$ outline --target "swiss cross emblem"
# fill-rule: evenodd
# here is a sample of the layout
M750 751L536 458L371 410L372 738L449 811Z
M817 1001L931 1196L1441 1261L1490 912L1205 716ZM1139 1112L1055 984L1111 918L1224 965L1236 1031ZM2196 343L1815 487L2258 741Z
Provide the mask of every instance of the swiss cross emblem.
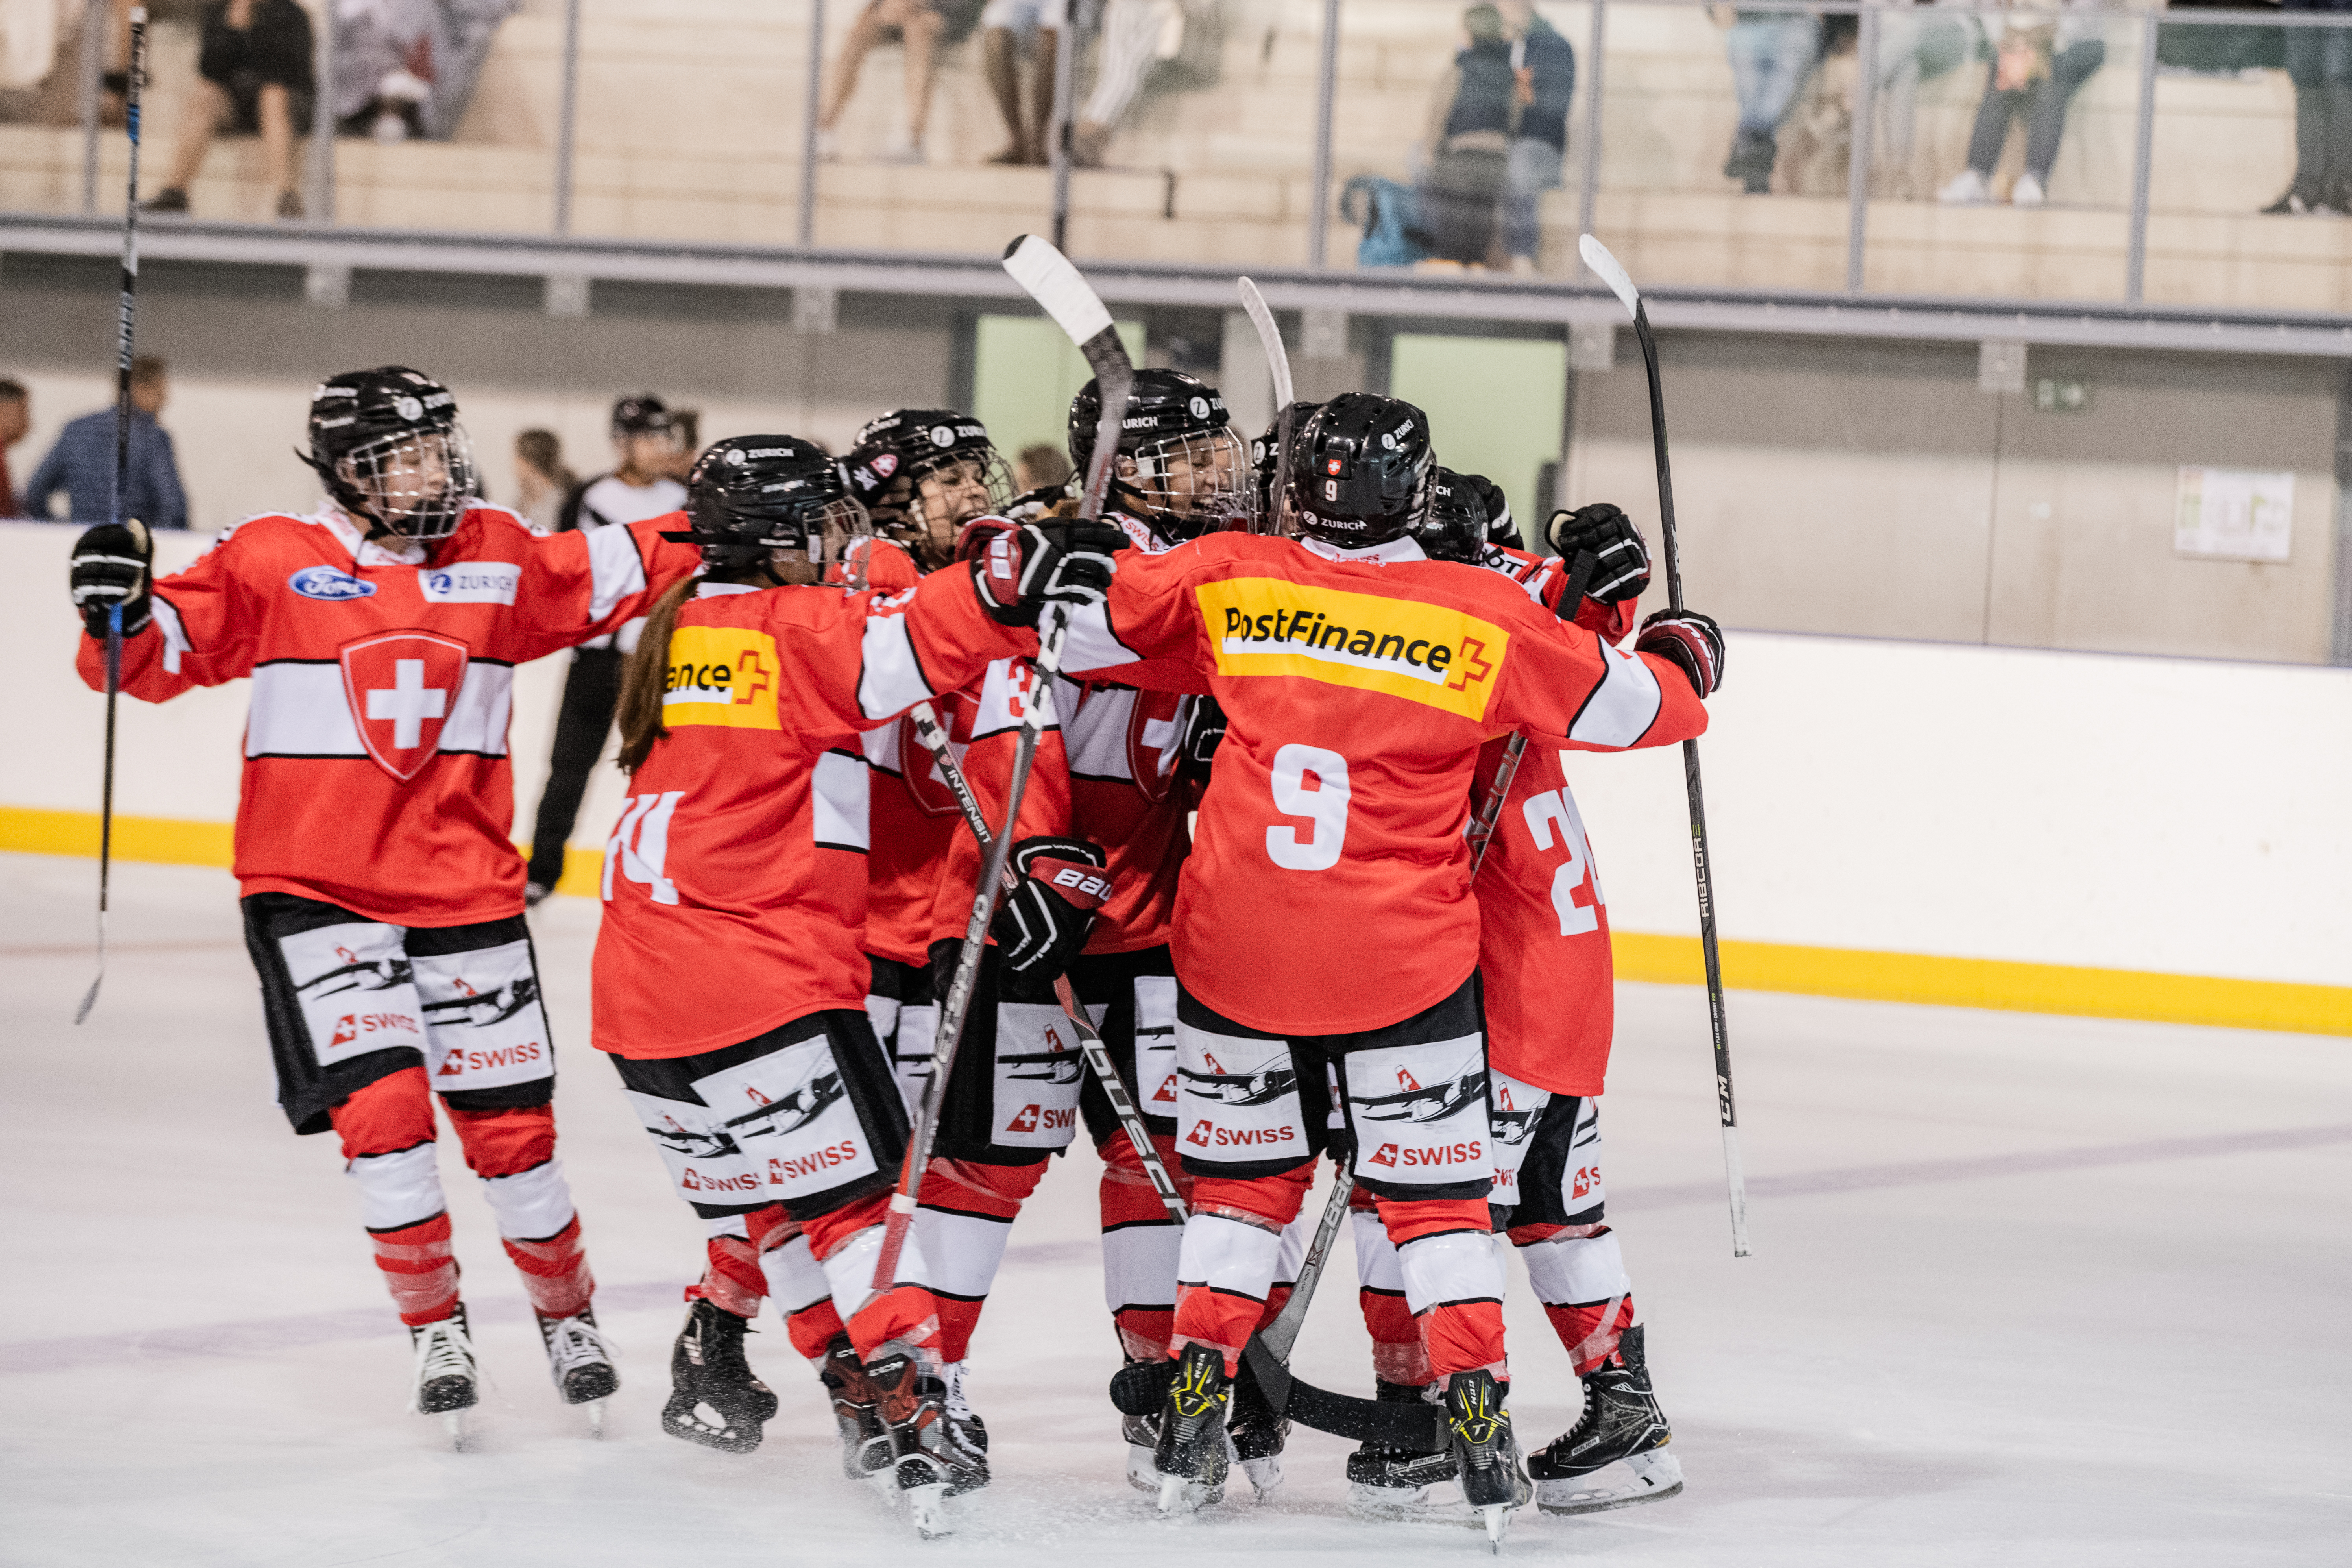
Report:
M1171 692L1137 691L1127 737L1129 768L1139 791L1148 799L1155 802L1165 798L1173 784L1182 737L1180 710L1185 699Z
M361 739L369 755L397 782L407 783L436 757L443 727L455 709L467 665L468 646L458 639L423 631L396 631L362 637L341 647L339 655L348 701Z

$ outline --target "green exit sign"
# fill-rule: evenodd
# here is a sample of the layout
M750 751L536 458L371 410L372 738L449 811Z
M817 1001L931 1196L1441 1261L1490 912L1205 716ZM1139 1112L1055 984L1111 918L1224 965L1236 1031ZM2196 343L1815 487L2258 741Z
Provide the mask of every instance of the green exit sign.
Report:
M2037 412L2074 414L2087 412L2092 405L2092 386L2087 380L2041 376L2033 384L2033 404Z

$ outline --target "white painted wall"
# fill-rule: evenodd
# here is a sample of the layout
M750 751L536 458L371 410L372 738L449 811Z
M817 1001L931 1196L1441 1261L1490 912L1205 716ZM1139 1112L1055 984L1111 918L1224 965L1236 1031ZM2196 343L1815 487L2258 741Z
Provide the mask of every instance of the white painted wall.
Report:
M2352 985L2352 670L1736 632L1704 755L1724 934L1751 940ZM73 627L63 588L69 528L0 524L0 666L16 673L0 700L0 804L87 810L98 802L102 703L70 671ZM1696 930L1679 749L1573 758L1570 773L1601 861L1613 921L1622 930L1668 932ZM234 813L244 693L234 688L192 694L161 709L125 704L117 803L128 814L227 820ZM513 728L521 822L536 802L564 665L560 658L519 670ZM618 805L618 774L604 769L591 792L575 843L600 843ZM162 565L177 566L202 541L165 538Z

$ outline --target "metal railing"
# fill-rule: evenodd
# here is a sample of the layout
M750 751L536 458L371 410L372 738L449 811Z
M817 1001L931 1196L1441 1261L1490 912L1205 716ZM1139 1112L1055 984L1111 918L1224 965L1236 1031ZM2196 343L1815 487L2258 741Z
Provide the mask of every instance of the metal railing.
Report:
M2155 11L2047 12L1937 4L1932 15L2003 19L2067 15L2095 19L2105 29L2137 33L2138 57L2124 262L2124 304L2138 306L2146 292L2159 37L2161 29L2220 27L2255 30L2352 26L2352 14L2338 12ZM1703 0L1583 0L1591 11L1571 149L1580 173L1577 214L1580 231L1593 229L1601 186L1609 14L1614 9L1703 9ZM1309 269L1330 269L1329 235L1334 202L1334 123L1346 0L1319 0L1319 37L1305 250ZM821 156L818 111L827 42L827 0L799 0L808 18L793 233L799 249L814 249L817 237ZM1863 69L1857 79L1850 148L1843 281L1846 294L1865 296L1870 226L1872 153L1877 135L1876 70ZM562 238L574 232L582 34L582 0L565 0L549 232ZM317 6L317 83L306 183L311 223L332 224L336 206L332 98L336 43L333 5ZM79 95L81 136L80 206L85 215L99 213L100 92L108 6L97 0L87 10L81 54L88 67ZM1052 205L1045 216L1056 236L1066 235L1074 206L1068 148L1076 48L1060 48L1052 131ZM1874 61L1884 16L1922 13L1852 0L1740 0L1739 12L1855 16L1862 60Z

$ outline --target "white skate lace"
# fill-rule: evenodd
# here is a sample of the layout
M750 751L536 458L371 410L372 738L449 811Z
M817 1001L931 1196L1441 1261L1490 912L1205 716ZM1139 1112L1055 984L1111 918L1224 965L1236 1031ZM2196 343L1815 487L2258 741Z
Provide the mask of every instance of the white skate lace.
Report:
M943 1368L946 1393L942 1403L944 1413L952 1420L964 1423L971 1418L972 1411L965 1396L964 1384L966 1363L954 1363Z
M583 1366L613 1363L612 1347L593 1324L580 1317L573 1316L550 1321L544 1326L551 1374L560 1387L570 1372Z
M443 1376L459 1376L473 1382L477 1374L476 1359L468 1337L459 1321L454 1318L419 1327L415 1346L415 1373L412 1383L409 1410L416 1412L424 1385Z

